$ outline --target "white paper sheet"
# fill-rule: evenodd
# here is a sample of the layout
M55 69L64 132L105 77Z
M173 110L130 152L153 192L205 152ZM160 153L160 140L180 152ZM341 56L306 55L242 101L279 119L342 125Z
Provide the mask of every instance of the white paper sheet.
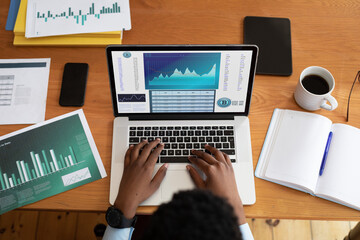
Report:
M26 23L26 31L25 35L27 38L36 37L50 36L71 34L101 32L128 30L131 28L129 0L60 0L28 0Z
M45 114L47 93L50 67L50 58L44 59L0 59L0 124L31 124L40 122L45 120Z
M332 129L333 135L328 155L323 174L319 178L316 190L316 194L340 201L344 204L351 206L358 209L360 208L360 189L358 186L360 179L359 173L360 165L360 150L359 146L360 138L360 129L344 124L333 124Z

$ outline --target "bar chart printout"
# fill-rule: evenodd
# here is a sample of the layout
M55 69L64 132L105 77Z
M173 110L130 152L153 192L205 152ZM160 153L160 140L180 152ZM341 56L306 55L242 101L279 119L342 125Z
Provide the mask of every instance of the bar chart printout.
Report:
M67 0L58 1L52 0L28 0L26 30L26 37L35 37L82 33L100 32L128 30L131 29L130 13L129 4L129 0L75 0L77 1Z
M75 112L38 124L4 136L0 138L0 214L21 206L31 203L93 181L102 178L106 176L104 168L92 137L83 112L80 110Z

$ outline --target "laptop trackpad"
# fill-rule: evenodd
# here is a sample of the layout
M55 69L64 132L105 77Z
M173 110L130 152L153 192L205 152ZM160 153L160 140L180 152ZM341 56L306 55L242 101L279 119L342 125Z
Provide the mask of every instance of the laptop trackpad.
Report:
M172 170L168 171L164 180L161 187L162 193L162 201L169 201L171 200L174 193L176 193L181 190L188 190L194 188L194 184L189 174L186 170L181 170L177 171Z

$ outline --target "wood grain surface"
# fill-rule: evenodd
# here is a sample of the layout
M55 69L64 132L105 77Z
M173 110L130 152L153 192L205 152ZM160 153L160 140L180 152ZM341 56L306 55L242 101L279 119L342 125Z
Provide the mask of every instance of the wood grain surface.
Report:
M315 112L330 118L334 122L345 123L347 99L353 80L360 67L360 33L359 2L355 0L325 0L321 1L299 0L233 0L221 1L211 0L201 1L179 0L130 0L132 26L132 30L124 33L123 44L243 44L243 20L245 16L285 17L291 20L293 75L288 77L256 75L249 117L250 119L254 170L255 169L271 116L274 108L282 108L300 110L293 98L293 93L300 74L304 68L314 65L326 68L333 74L336 84L333 94L340 106L331 112L322 109ZM71 107L60 107L58 103L63 67L66 62L86 62L90 65L84 111L107 172L110 176L113 114L105 53L105 48L17 47L12 45L13 33L4 30L10 0L1 0L0 5L0 46L1 58L51 58L50 76L46 109L46 120L76 109ZM257 200L255 205L245 207L247 217L256 218L278 218L352 220L360 220L360 212L295 190L255 178ZM29 209L105 211L108 205L110 178L102 179L24 207ZM350 124L360 128L360 83L354 87L351 103ZM0 135L4 135L28 125L1 125ZM139 207L138 213L152 213L156 207Z
M96 240L94 229L97 224L107 224L105 220L105 213L93 212L83 212L77 211L73 212L63 211L49 211L15 210L6 213L0 216L0 240L32 240L45 239L60 240L65 239L88 240ZM262 219L246 218L255 240L256 239L267 240L318 240L343 239L358 222L350 221L330 221L316 220ZM144 216L139 216L132 239L138 239L141 234L146 228L148 219Z

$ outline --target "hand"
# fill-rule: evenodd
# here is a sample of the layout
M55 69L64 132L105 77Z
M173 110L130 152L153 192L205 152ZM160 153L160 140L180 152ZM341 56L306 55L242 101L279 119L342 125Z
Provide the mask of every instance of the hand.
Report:
M119 189L118 195L115 201L114 206L121 210L126 218L130 219L134 217L139 204L151 196L159 187L166 174L168 164L163 164L152 179L153 171L159 155L164 148L164 144L157 139L148 144L147 140L145 140L135 146L130 146L125 155L124 169ZM150 151L159 144L159 146L151 152ZM142 147L143 149L140 155L139 152Z
M192 150L192 154L198 157L189 156L189 161L202 170L207 177L205 182L201 177L195 168L191 165L187 165L187 168L196 186L201 189L206 189L212 191L215 195L226 198L231 205L232 205L237 216L239 225L246 223L246 219L245 216L242 202L238 193L235 177L231 161L228 155L220 151L213 147L206 145L205 149L211 152L214 157L209 154L202 151Z

